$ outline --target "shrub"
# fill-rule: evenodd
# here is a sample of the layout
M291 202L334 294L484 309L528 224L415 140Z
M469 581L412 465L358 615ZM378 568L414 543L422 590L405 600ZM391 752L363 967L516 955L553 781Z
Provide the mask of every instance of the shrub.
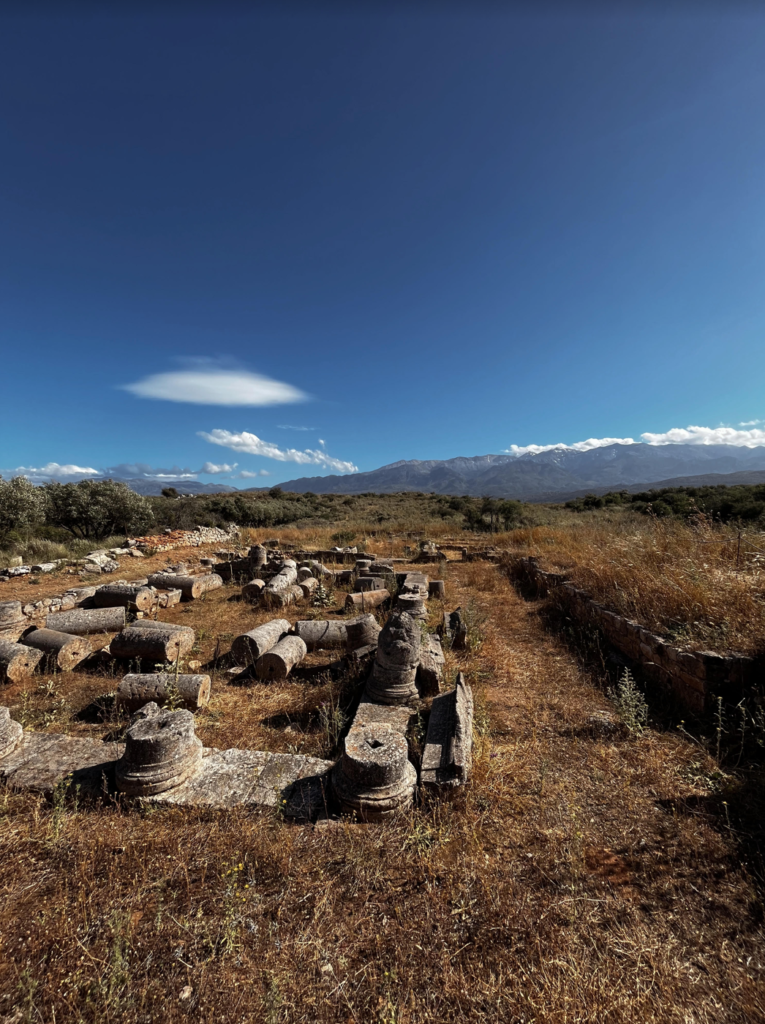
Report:
M67 484L51 483L42 488L46 504L46 519L49 524L62 527L75 537L86 539L101 539L113 534L143 533L152 525L154 518L149 502L122 483L109 480L101 481L87 481Z
M4 537L13 530L25 530L43 521L45 510L45 499L42 490L31 483L26 477L19 476L5 482L0 476L0 536Z

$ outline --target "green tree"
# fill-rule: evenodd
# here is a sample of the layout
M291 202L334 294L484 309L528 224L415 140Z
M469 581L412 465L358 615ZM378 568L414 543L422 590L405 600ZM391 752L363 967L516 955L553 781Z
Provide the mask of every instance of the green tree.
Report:
M7 481L0 477L0 536L5 536L13 530L29 529L44 520L45 500L43 490L34 486L25 476L19 476Z
M49 524L62 527L76 537L86 539L100 539L118 533L143 533L153 524L154 518L150 504L144 497L134 492L123 483L110 480L100 481L88 480L69 484L51 483L44 487L46 503L46 519Z

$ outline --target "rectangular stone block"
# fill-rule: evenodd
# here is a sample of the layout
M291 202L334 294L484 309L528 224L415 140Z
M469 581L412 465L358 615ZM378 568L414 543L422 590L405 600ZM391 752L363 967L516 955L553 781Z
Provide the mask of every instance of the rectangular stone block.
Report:
M471 689L465 682L463 674L459 672L455 689L439 696L434 699L427 731L425 748L422 759L421 782L425 786L438 788L459 786L467 782L472 763L473 698Z

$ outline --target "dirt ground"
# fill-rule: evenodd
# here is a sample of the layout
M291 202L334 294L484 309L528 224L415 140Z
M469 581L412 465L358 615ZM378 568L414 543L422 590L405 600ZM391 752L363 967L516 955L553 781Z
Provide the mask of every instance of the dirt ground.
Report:
M492 564L457 562L424 570L446 578L448 608L463 606L471 623L469 651L447 654L448 676L464 669L477 697L473 782L450 801L423 802L390 824L295 826L268 812L189 812L114 804L92 806L5 792L0 801L0 1021L385 1022L640 1022L709 1024L765 1021L762 868L754 822L762 821L762 771L726 772L691 739L651 729L640 735L599 729L591 716L614 708L561 638L547 631L538 604L524 601ZM198 714L198 733L206 745L251 747L328 755L334 745L344 692L325 653L323 678L274 686L243 685L225 674L231 638L271 616L237 601L238 587L227 587L160 615L197 628L199 658L213 673L212 703ZM1 699L33 727L108 737L125 727L109 703L117 677L71 673L3 688ZM158 556L163 564L184 557L172 551ZM147 573L149 559L136 561L136 576Z

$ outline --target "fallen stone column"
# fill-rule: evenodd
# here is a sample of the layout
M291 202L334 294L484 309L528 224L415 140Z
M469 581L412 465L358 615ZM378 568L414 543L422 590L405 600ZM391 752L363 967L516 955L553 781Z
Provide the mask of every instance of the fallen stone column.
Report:
M116 607L86 609L79 608L52 614L47 616L45 622L46 628L75 635L83 635L99 633L117 632L125 627L126 619L126 609L122 606Z
M304 600L310 600L318 588L320 582L316 579L312 577L302 581L298 585L301 590Z
M337 648L347 646L347 623L338 621L316 620L298 620L290 632L304 641L308 650Z
M195 577L165 573L152 574L148 579L148 585L161 590L180 589L184 601L198 600L205 591L205 585L202 581L207 577L199 576Z
M195 711L209 703L211 688L210 675L193 674L156 673L158 674L126 674L119 683L116 694L116 702L133 711L153 701L162 707L172 695L179 699L186 710Z
M343 754L331 774L332 789L342 811L367 821L378 821L390 817L404 807L411 805L417 780L416 770L409 761L406 739L389 725L373 724L351 730L345 740Z
M137 712L125 736L125 752L115 766L115 779L118 790L130 796L146 796L163 792L181 784L199 769L202 758L202 742L196 737L193 716L188 710L161 711L156 704L150 703Z
M372 700L382 704L405 704L419 697L415 682L417 669L420 660L421 634L419 624L407 613L394 610L379 635L377 653L366 691Z
M255 672L258 679L262 681L285 680L294 666L304 659L307 653L306 643L299 636L286 636L257 660L255 667Z
M148 611L154 602L155 598L154 592L147 586L140 586L120 584L108 584L98 588L93 596L93 603L97 608L124 607L136 611Z
M302 588L296 584L287 588L274 591L269 591L268 587L265 588L261 597L261 602L264 607L269 608L283 608L293 604L301 602L304 598Z
M237 663L246 666L254 664L264 653L272 648L287 634L291 627L289 621L285 619L274 619L250 631L235 638L232 644L231 653Z
M11 719L9 707L0 707L0 760L11 754L18 746L22 740L24 731L22 725Z
M441 642L438 636L430 634L421 643L420 658L416 675L416 682L421 697L427 697L434 696L440 693L445 662Z
M345 624L347 639L347 649L348 653L367 647L376 647L381 629L373 614L369 613L352 620L348 620Z
M196 578L202 587L202 593L206 593L224 586L224 582L220 575L214 573L210 573Z
M390 598L390 593L385 589L376 590L350 594L346 595L345 604L346 610L353 610L365 611L377 607L381 605Z
M45 628L32 630L22 637L21 643L43 653L45 670L50 671L55 667L62 671L70 671L86 658L92 654L92 648L89 642L83 637Z
M172 631L178 631L188 633L193 639L194 633L193 627L151 619L143 619L132 622L128 628L132 630L149 630Z
M424 786L439 788L460 786L467 782L472 764L473 699L471 687L466 684L463 673L458 673L455 689L436 697L433 701L427 732L421 767L421 781Z
M172 663L189 652L194 645L194 632L190 628L181 630L177 629L137 628L130 627L124 630L113 639L110 645L110 652L115 658L140 660L156 663Z
M249 551L249 559L252 569L256 571L265 565L267 561L267 552L266 548L259 544L258 544L251 547Z
M43 652L18 643L4 640L0 640L0 681L7 682L17 682L33 673L43 656Z
M252 603L256 603L260 600L263 591L266 586L265 580L260 579L253 579L244 585L241 592L244 599Z

